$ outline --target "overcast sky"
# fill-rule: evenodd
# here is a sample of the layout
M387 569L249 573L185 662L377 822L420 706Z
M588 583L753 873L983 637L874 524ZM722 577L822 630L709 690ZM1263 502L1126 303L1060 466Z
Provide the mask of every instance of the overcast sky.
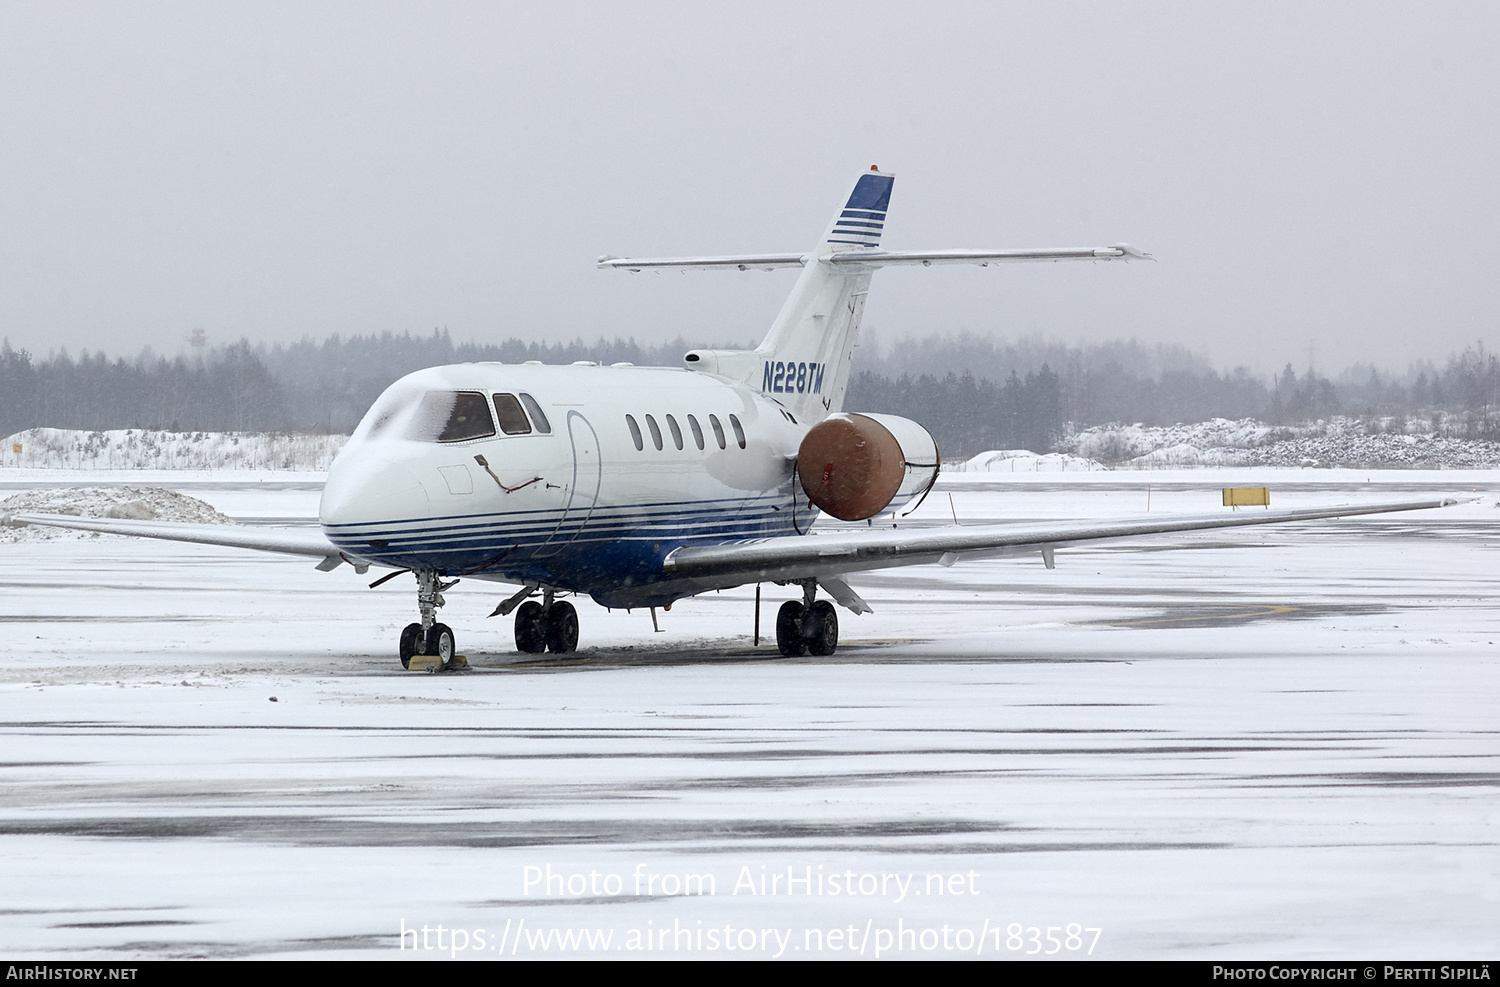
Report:
M887 270L876 275L865 322L885 341L940 331L1081 341L1131 337L1190 345L1222 364L1274 369L1287 361L1331 370L1361 359L1394 368L1497 337L1500 290L1500 4L1415 3L764 3L76 3L0 3L0 335L41 355L58 346L133 354L145 345L174 353L194 326L217 342L446 327L461 340L596 338L758 340L791 286L792 272L628 275L594 269L596 256L810 249L859 171L875 164L897 176L884 245L895 248L1140 245L1160 263Z

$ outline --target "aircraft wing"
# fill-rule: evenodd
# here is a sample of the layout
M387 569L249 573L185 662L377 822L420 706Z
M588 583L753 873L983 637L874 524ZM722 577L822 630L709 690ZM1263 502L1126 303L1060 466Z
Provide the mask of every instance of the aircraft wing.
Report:
M668 555L663 565L667 573L729 585L832 576L848 572L936 562L947 566L964 559L1041 553L1050 566L1053 549L1101 540L1436 508L1457 504L1455 499L1431 501L1155 518L1101 523L1081 521L841 531L803 536L787 536L710 546L680 548Z
M246 526L222 524L197 524L134 520L100 519L75 516L32 513L19 513L11 516L11 521L105 533L265 551L321 558L320 569L331 569L348 560L326 537L321 530ZM357 568L366 564L358 561Z

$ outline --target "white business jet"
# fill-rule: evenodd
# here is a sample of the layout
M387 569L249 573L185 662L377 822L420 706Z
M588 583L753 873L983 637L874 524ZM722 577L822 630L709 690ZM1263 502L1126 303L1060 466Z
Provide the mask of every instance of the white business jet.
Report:
M831 655L839 639L836 610L818 591L857 614L870 609L843 577L860 570L1038 553L1050 569L1057 548L1103 539L1444 506L1445 501L1127 521L810 531L820 514L854 522L902 511L927 494L938 476L939 451L925 427L902 417L841 411L871 274L880 267L1048 261L1115 261L1149 257L1128 244L1096 248L888 251L879 246L895 177L874 169L861 175L813 249L804 253L647 259L601 257L598 267L625 270L801 269L795 287L757 350L691 350L683 368L479 363L422 369L395 382L373 405L331 467L320 506L321 533L24 514L17 521L312 556L322 570L378 566L415 574L420 620L404 628L398 647L403 666L419 655L453 660L455 634L436 618L445 592L463 577L518 585L491 616L515 613L514 638L519 651L568 653L578 645L578 614L561 595L586 594L608 608L660 607L706 591L764 582L798 587L801 598L783 603L775 624L782 655Z

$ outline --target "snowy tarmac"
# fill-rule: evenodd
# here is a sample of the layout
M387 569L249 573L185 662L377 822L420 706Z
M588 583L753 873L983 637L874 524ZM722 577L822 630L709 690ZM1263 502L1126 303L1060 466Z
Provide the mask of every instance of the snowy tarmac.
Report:
M947 475L917 515L925 523L1131 516L1216 510L1221 485L1270 485L1276 507L1466 494L1479 501L1435 512L1180 536L1061 551L1051 572L1036 558L893 570L850 578L876 613L842 616L835 656L787 660L751 643L753 587L681 602L659 620L579 602L580 652L558 661L515 654L509 619L485 619L506 588L465 579L442 612L474 668L464 675L404 673L395 657L396 635L416 612L409 576L372 590L348 567L321 574L306 560L152 541L90 536L0 545L0 729L0 951L13 957L684 958L1166 958L1494 958L1500 938L1500 473L1216 470L1019 476ZM237 519L307 523L317 511L316 475L121 473L4 470L0 495L49 484L154 483L194 495ZM766 585L763 633L788 590Z

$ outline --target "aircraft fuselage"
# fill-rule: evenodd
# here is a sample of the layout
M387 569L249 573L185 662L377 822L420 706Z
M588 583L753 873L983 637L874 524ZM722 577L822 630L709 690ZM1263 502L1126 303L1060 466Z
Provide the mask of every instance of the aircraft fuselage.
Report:
M466 364L421 370L398 381L376 402L331 468L319 513L325 533L348 557L382 565L585 592L607 607L663 605L713 586L664 575L661 561L675 548L805 532L817 513L794 500L795 456L808 427L769 396L720 377L684 370L635 367ZM448 409L428 395L456 396Z

